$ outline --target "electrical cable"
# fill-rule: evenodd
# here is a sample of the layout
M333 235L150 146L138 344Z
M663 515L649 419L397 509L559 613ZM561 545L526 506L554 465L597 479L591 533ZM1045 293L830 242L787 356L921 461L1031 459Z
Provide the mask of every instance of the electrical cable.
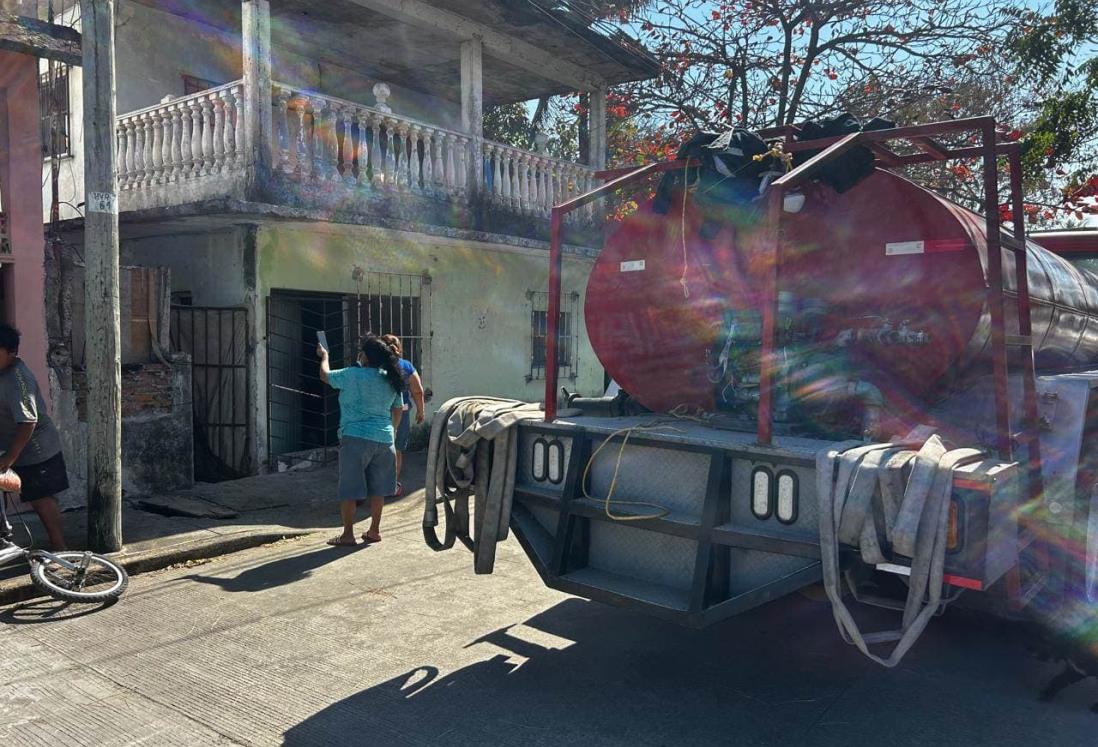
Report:
M672 511L665 506L648 501L614 500L613 496L616 489L625 449L630 437L636 432L661 428L680 433L685 432L668 424L666 420L657 420L649 423L640 424L620 429L608 435L589 457L581 479L581 487L583 495L586 499L603 503L603 509L607 517L616 521L635 521L659 519L668 516ZM591 495L587 488L589 475L595 459L601 451L619 435L623 436L615 462L613 474L604 499L600 499ZM687 420L705 424L707 414L699 407L692 408L685 404L680 404L667 413L674 420ZM611 509L612 504L654 509L654 513L638 514L615 514Z
M565 22L549 9L545 8L535 0L527 0L528 4L540 13L586 44L593 47L604 57L612 62L620 63L621 61L596 45L591 44L590 39L586 38ZM560 4L587 22L588 27L611 42L610 34L619 30L592 16L579 9L568 0L560 0ZM617 47L638 60L649 62L649 58L637 51L619 43Z

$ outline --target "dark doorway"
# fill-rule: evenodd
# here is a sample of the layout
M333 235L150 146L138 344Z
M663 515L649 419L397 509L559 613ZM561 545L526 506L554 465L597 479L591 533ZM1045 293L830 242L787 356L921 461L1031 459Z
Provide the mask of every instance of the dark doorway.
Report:
M192 360L192 392L194 435L194 459L195 479L206 482L214 482L244 477L255 473L252 409L249 402L251 357L247 308L238 307L202 307L173 305L171 309L170 332L173 351L186 353Z

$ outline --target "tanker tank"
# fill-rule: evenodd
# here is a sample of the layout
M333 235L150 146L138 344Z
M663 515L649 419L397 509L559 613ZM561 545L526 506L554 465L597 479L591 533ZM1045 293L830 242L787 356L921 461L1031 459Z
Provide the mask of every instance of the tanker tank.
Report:
M881 416L909 424L919 422L932 404L990 369L990 316L987 301L987 238L984 218L891 172L877 170L843 194L817 183L806 186L801 210L784 213L781 222L775 419L817 434L879 436ZM688 405L750 421L756 416L763 294L772 259L771 227L765 220L765 200L749 205L712 205L678 190L666 215L645 204L609 237L588 281L585 317L592 346L610 376L643 405L657 412ZM1098 362L1098 278L1031 242L1026 245L1034 352L1039 372L1082 369ZM1013 252L1003 249L1007 335L1017 335Z

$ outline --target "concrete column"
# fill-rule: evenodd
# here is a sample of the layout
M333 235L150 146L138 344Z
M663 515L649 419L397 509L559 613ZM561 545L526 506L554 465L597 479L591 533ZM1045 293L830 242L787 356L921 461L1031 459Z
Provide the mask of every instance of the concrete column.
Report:
M605 88L597 88L589 91L589 102L588 125L589 129L587 163L597 170L604 169L606 165L606 156L608 144L607 133L607 92Z
M270 13L268 0L242 0L242 53L245 138L246 198L257 199L266 185L271 169L273 146L273 108Z
M481 141L483 136L483 93L482 78L483 72L482 41L475 37L461 44L461 82L462 126L464 131L472 136L469 185L471 189L478 191L483 181L483 162Z
M122 548L121 505L121 357L118 224L115 131L114 0L81 0L82 47L83 63L85 226L84 232L86 333L88 478L87 491L89 549L98 552L115 552Z

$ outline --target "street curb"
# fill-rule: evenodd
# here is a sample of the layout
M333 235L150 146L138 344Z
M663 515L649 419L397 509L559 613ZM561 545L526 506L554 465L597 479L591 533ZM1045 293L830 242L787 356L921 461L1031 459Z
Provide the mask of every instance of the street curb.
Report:
M160 549L155 548L130 554L120 553L107 555L113 560L122 565L131 576L163 569L176 564L219 557L283 540L307 536L314 532L307 530L247 532ZM33 585L28 573L0 582L0 606L39 598L49 598Z

